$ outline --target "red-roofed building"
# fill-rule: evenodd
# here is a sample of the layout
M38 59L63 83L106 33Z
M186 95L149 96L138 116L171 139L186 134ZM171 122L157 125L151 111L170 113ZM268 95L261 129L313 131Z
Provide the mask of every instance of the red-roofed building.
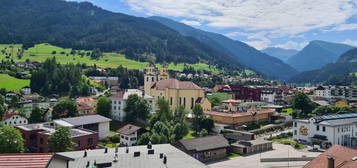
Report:
M302 168L357 168L357 150L345 147L339 145L335 145L330 148L308 163Z
M16 112L9 112L11 113L6 113L3 118L3 121L4 125L9 126L15 126L28 124L28 122L27 118L24 117L20 115Z
M24 153L22 154L0 154L0 167L3 168L42 168L46 167L47 163L48 163L52 156L52 154L50 153Z
M252 87L240 85L230 85L231 91L231 92L233 95L234 99L245 100L260 101L261 97L261 89L259 88Z

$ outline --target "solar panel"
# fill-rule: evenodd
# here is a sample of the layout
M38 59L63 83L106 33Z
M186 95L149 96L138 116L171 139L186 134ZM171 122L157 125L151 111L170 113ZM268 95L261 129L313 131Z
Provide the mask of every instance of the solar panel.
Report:
M314 118L317 119L327 120L336 119L349 118L353 118L357 117L357 113L351 113L347 114L343 114L329 115L328 115Z

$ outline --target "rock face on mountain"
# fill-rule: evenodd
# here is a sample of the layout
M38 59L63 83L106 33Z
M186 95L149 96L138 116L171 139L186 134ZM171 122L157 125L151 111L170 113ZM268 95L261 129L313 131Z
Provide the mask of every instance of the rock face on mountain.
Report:
M317 41L312 41L298 53L295 55L290 57L287 61L287 63L296 69L301 72L306 71L318 69L329 63L333 63L338 60L341 54L342 54L349 50L355 48L353 47L348 45L321 41L315 40Z
M166 18L160 17L150 17L150 19L157 21L175 30L185 36L192 37L205 44L221 52L231 56L240 62L244 66L250 68L267 76L280 79L288 79L297 74L296 70L282 61L276 58L263 53L252 47L244 43L239 41L233 40L220 34L203 31L175 21Z
M357 84L357 48L350 50L345 53L334 63L329 64L320 69L316 70L303 72L291 79L289 82L294 83L317 83L334 84L332 85L339 84L346 85L353 84L353 83Z
M260 51L269 55L279 59L285 62L292 56L297 54L299 52L298 50L290 49L286 49L275 47L269 47Z

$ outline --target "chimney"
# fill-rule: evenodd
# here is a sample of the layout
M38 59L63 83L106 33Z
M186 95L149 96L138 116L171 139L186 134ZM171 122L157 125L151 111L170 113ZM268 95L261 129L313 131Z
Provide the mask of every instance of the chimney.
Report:
M329 154L327 157L327 163L328 161L327 166L327 168L335 168L335 160L333 156L334 155Z
M108 148L105 148L104 153L108 153Z
M163 157L163 153L160 153L160 159L164 158Z
M87 150L84 151L84 156L82 157L87 157Z
M150 140L149 143L147 145L147 149L152 149L152 144Z
M166 166L167 162L167 158L168 157L164 156L163 161L163 162Z
M126 153L129 153L129 149L127 145L126 148Z

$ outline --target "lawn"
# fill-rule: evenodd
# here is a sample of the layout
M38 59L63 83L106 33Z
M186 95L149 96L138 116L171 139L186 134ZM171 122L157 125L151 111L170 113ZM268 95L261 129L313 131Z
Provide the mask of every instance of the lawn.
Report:
M231 153L227 154L226 158L230 159L235 158L241 156L239 154L235 153Z
M215 92L217 93L212 93L212 95L208 95L207 98L209 99L213 99L211 98L216 97L221 101L231 99L232 99L232 95L227 93L219 92Z
M7 90L12 90L19 91L22 87L31 85L30 84L30 80L18 79L13 77L6 74L0 74L0 88L5 88Z
M15 62L24 61L27 59L42 62L48 58L56 57L57 61L62 64L73 63L85 63L88 65L92 65L96 64L98 67L107 68L116 68L120 65L129 69L144 69L149 64L146 62L141 62L133 60L127 59L124 55L116 53L104 53L102 57L98 60L93 60L86 54L90 55L91 51L79 50L74 50L75 54L71 54L72 49L68 48L67 49L59 47L46 43L41 43L43 44L38 44L24 51L22 58L17 58L17 53L21 46L20 44L0 44L0 51L2 50L6 51L6 55L0 52L0 60L5 59L13 59ZM193 67L197 70L205 70L210 71L214 73L219 73L220 71L214 67L210 67L210 66L204 63L199 63L195 64L187 64ZM171 63L168 68L171 70L182 71L184 67L183 63L174 65L176 64ZM78 53L85 53L84 57L78 54ZM156 65L159 67L162 65L158 64ZM9 53L12 53L10 57Z
M192 130L190 130L188 134L183 137L183 139L190 139L194 138L193 133L194 135L194 131Z
M282 112L281 113L288 115L290 115L291 117L293 110L292 108L285 108L287 109L282 109Z

